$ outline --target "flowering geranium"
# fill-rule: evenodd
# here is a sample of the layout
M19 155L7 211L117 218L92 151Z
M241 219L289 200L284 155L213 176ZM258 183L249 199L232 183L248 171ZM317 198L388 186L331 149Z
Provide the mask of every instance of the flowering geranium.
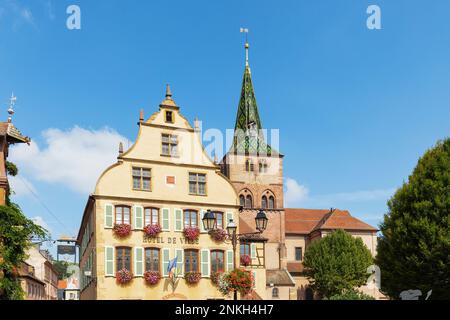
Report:
M251 257L249 255L243 254L245 255L241 255L240 259L241 265L245 266L249 266L251 263Z
M213 239L218 242L224 242L227 236L227 232L223 229L215 229L211 231L210 234Z
M156 271L148 271L144 273L144 278L147 283L151 285L155 285L160 281L161 277L160 273Z
M131 225L127 224L115 224L113 228L113 230L116 235L120 237L124 237L128 236L131 232Z
M225 275L225 280L229 286L229 290L234 290L238 291L241 295L245 295L249 293L252 289L254 281L252 272L244 269L236 269Z
M146 226L145 226L144 230L145 234L149 237L156 237L161 231L162 230L160 225L158 224L150 224Z
M188 240L193 241L197 240L199 236L200 232L199 228L195 227L185 227L183 233L184 231L184 235Z
M230 285L227 279L227 274L223 273L221 273L217 279L217 284L216 284L219 291L221 293L225 296L228 296L231 290Z
M187 272L184 277L187 283L190 284L195 284L199 282L201 278L201 273L197 272Z
M133 278L133 274L128 270L124 268L123 268L116 273L116 278L118 283L121 284L125 284L129 283L132 279Z
M223 277L224 273L219 271L217 272L213 272L211 275L211 281L214 283L212 284L218 285L220 278Z

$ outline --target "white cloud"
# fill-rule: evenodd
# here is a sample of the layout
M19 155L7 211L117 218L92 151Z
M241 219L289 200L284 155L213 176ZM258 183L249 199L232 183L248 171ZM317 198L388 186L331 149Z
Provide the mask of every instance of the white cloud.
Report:
M295 180L291 178L286 178L285 183L285 192L284 196L285 202L285 206L287 207L290 205L296 204L300 202L304 201L308 198L309 192L309 191L305 186L301 185Z
M384 199L388 199L395 192L396 188L387 188L389 189L384 189L366 190L350 192L339 193L315 196L313 200L324 203L337 202L364 202Z
M37 194L36 190L31 182L25 178L21 176L10 176L8 178L10 186L13 192L15 197L23 197L28 196L33 193Z
M119 142L123 142L125 146L130 144L129 140L122 136L114 130L108 128L104 128L97 130L89 130L76 126L66 132L59 129L51 129L45 130L42 134L45 141L45 146L41 147L32 141L30 145L15 145L10 153L11 161L17 164L21 171L28 176L39 181L63 185L77 192L84 194L91 193L100 174L110 165L116 161L118 154L118 148Z
M309 190L305 186L301 185L295 180L291 178L286 178L285 185L285 207L302 205L306 206L327 208L332 207L348 206L351 203L364 203L374 201L381 201L379 200L387 201L395 192L395 188L367 190L348 192L344 192L318 195L310 194Z

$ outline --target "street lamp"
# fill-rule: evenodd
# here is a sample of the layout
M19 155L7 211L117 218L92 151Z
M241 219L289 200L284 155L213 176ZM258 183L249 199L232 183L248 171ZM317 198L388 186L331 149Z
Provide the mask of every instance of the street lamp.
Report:
M234 223L233 219L229 219L231 220L229 221L226 228L227 230L228 235L232 235L236 233L237 229L237 225Z
M262 210L260 210L257 214L255 220L256 225L256 229L261 233L267 228L268 219L264 211Z
M268 222L268 218L263 210L259 210L255 218L256 228L258 232L239 234L237 234L237 226L233 219L230 219L226 227L227 231L227 238L231 241L233 248L234 266L237 266L236 252L237 248L237 244L241 237L260 234L266 230ZM216 217L211 210L207 210L202 219L203 224L204 228L207 232L213 231L216 227ZM234 300L237 300L237 292L235 289L234 294Z
M212 210L207 210L207 211L202 219L203 224L204 228L206 231L210 231L214 229L216 225L216 218L213 212L210 211Z

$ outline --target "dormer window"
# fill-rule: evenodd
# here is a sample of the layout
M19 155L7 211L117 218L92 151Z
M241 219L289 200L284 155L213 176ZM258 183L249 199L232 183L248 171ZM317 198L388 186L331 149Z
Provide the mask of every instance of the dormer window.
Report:
M165 122L172 123L174 122L173 115L173 111L165 111Z

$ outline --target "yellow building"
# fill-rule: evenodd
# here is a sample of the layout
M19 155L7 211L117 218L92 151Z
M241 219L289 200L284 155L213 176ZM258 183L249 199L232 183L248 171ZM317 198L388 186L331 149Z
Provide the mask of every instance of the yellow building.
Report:
M138 136L134 145L125 152L119 147L118 161L105 170L97 181L94 193L90 196L86 205L79 233L81 278L80 299L224 299L210 278L216 271L226 271L234 269L232 244L228 241L215 241L211 234L204 231L201 219L208 209L216 215L218 228L225 228L230 218L238 223L238 197L231 183L220 171L220 167L206 155L203 149L197 126L192 127L181 114L167 85L166 97L156 112L146 121L141 110ZM184 233L185 228L199 229L198 240L188 240ZM188 271L194 280L197 272L201 279L195 284L191 284L183 277ZM149 284L147 280L158 271L162 279L156 284ZM173 278L168 271L168 266L177 257L177 267ZM124 284L118 282L127 279L127 273L117 274L125 268L133 274L130 282ZM155 236L151 237L146 234L156 230L150 226L159 225L162 230ZM261 290L255 289L260 296L264 295L265 278L260 281ZM121 232L130 234L121 238ZM255 287L260 282L257 276Z

